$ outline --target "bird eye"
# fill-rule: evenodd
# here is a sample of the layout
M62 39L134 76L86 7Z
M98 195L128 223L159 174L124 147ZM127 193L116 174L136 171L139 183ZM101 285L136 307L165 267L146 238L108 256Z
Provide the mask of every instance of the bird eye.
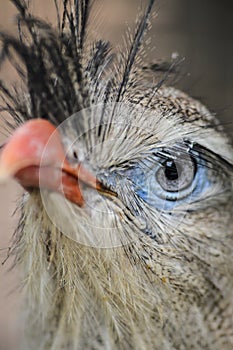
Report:
M175 208L179 209L184 205L188 205L190 209L199 207L203 208L205 204L211 203L207 201L227 191L231 193L232 189L232 185L231 181L233 170L232 164L213 152L198 144L187 141L169 148L162 148L154 149L145 157L142 160L134 161L126 166L123 162L118 169L112 169L110 175L100 174L100 179L114 191L124 198L126 192L132 195L131 201L137 206L143 201L149 205L161 211L171 212ZM140 209L135 211L139 213Z
M191 146L185 144L176 146L172 148L153 150L153 153L146 159L138 163L131 166L127 171L123 171L123 175L130 183L135 194L142 200L160 210L164 210L169 211L178 206L185 203L191 205L195 203L203 203L203 200L214 197L231 187L228 172L232 170L225 160L199 145Z
M195 159L193 159L187 154L182 154L172 158L167 157L162 159L158 159L156 166L151 164L150 170L147 177L149 197L156 196L163 200L170 201L175 201L180 200L185 198L193 192L196 186L196 179L195 179L198 168ZM151 175L151 171L154 171L154 179Z
M195 175L195 171L194 162L186 161L176 161L172 159L167 159L158 170L155 175L155 179L164 191L171 193L173 193L187 189L187 187L191 186Z

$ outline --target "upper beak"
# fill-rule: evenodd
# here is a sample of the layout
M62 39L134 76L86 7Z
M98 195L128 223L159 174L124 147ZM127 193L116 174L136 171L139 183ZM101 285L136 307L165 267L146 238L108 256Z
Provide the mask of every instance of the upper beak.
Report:
M101 192L104 192L104 186L88 171L80 164L76 167L72 167L67 160L59 131L48 121L41 119L34 119L27 122L15 130L13 134L0 151L0 183L12 176L26 189L37 187L43 188L63 194L67 199L80 206L84 205L84 200L80 188L80 183L84 184Z

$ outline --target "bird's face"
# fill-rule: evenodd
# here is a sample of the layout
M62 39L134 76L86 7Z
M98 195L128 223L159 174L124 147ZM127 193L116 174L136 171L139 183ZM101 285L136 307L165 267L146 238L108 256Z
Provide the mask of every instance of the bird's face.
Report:
M228 299L231 292L231 282L228 278L232 273L232 254L231 243L232 221L232 152L224 136L216 129L206 127L205 115L210 115L205 108L188 97L176 91L180 98L180 112L187 101L195 106L197 121L191 123L182 111L179 116L173 114L172 109L165 114L158 102L146 108L127 103L105 106L105 114L100 113L103 106L99 105L67 119L57 130L50 122L38 119L27 122L16 129L2 150L0 161L0 170L15 177L29 193L23 200L22 230L17 248L20 252L20 260L26 267L26 285L30 294L29 302L34 305L29 312L30 319L40 310L41 318L49 321L48 328L52 327L50 320L58 312L63 322L58 330L66 340L66 323L72 329L66 342L76 344L85 342L97 332L101 332L101 324L111 324L113 315L117 320L114 326L122 325L120 331L128 339L132 327L136 335L144 326L148 335L140 340L143 344L168 341L163 333L182 325L182 331L189 331L189 317L199 318L198 310L189 314L191 306L200 304L200 299L214 298L216 288ZM81 318L83 322L81 335L77 338L77 327ZM175 99L172 94L166 97L167 105Z
M207 348L205 334L215 327L208 319L212 306L224 300L224 305L219 307L221 314L216 327L221 323L227 334L229 317L227 307L232 291L232 217L233 213L232 180L233 159L232 146L216 120L203 105L180 91L163 85L173 66L155 87L146 81L141 65L142 60L142 40L154 1L150 0L136 25L134 37L130 33L128 47L116 56L111 52L109 44L101 40L88 44L86 33L91 1L64 1L61 24L56 31L47 23L31 16L25 2L13 0L20 13L20 21L26 26L24 35L20 26L20 39L1 33L5 56L12 60L11 49L16 53L22 62L13 61L13 65L24 80L26 90L19 96L0 83L0 89L4 97L5 109L11 113L15 124L11 136L0 150L0 176L3 180L12 175L27 191L21 202L21 216L12 252L25 271L25 283L30 307L28 311L32 336L38 331L38 348L91 348L89 338L102 340L103 348L114 348L113 344L121 344L116 348L129 349L179 348L177 344L184 344L183 348ZM191 346L193 324L198 335L195 340L199 347ZM215 335L207 341L213 345ZM164 73L164 66L159 69Z
M215 236L216 222L210 221L213 227L209 227L209 220L205 213L214 206L230 206L232 185L231 162L232 153L227 141L217 129L207 128L213 120L208 111L197 102L176 91L181 114L173 114L172 105L174 98L172 89L166 98L168 108L164 114L158 98L146 107L131 103L99 104L76 114L67 119L57 128L47 120L37 119L29 121L17 128L2 150L0 161L1 177L14 176L30 194L33 189L37 189L45 210L51 221L62 233L80 244L101 248L121 246L141 241L152 245L177 247L182 250L187 239L211 235ZM183 110L190 99L198 119L191 123ZM224 224L230 210L225 209L221 216Z
M182 302L184 312L194 301L208 296L213 287L223 289L226 296L230 293L231 283L222 283L223 274L231 275L232 189L232 152L227 140L216 128L206 126L213 122L208 111L201 105L187 96L172 89L166 91L166 102L168 109L165 114L159 102L161 96L147 107L126 103L104 105L100 104L70 117L56 129L49 121L37 119L22 124L13 134L2 150L0 161L0 169L7 169L30 193L24 197L23 208L22 257L37 257L35 266L29 266L29 288L45 289L40 308L44 310L48 285L54 289L50 293L60 299L55 290L66 287L68 296L75 292L80 308L69 306L66 315L73 314L74 320L88 308L95 310L92 299L101 304L101 310L106 304L114 308L115 302L123 319L133 320L134 313L143 316L142 309L147 309L144 321L148 330L152 325L150 320L154 312L160 314L162 308L165 316L174 310L169 322L176 322L176 311L184 322L187 312L181 314L177 305ZM195 121L190 122L187 116L187 101L195 111ZM180 114L173 114L174 92L178 99ZM53 286L48 278L48 266L57 278Z

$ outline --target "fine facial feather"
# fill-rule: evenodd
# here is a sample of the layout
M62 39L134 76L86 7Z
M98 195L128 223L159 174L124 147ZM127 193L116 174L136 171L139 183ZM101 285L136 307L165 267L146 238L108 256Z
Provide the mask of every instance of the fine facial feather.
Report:
M25 296L26 342L24 349L196 349L231 349L233 344L232 317L232 256L232 150L230 142L215 119L203 105L177 90L164 86L164 78L156 87L144 82L143 70L139 67L143 36L148 24L148 18L154 1L149 1L147 8L136 26L135 34L120 58L114 56L108 43L102 41L86 44L90 1L63 1L64 10L59 30L32 16L23 0L13 0L19 11L20 37L16 38L4 33L0 34L3 44L2 59L9 58L24 81L24 92L16 94L2 82L0 86L5 104L4 108L10 112L16 125L32 118L46 118L56 125L64 123L60 128L68 156L74 163L80 160L108 187L117 193L116 197L102 198L97 192L82 188L88 206L80 208L68 202L59 195L37 190L24 195L20 204L21 216L12 253L25 272L24 287ZM138 184L134 174L138 174L142 163L145 174L155 167L153 154L173 152L177 155L178 147L184 162L196 157L201 164L205 160L208 177L214 181L203 194L164 211L146 198L137 194ZM21 65L12 53L12 49L20 59ZM68 118L78 112L77 116Z

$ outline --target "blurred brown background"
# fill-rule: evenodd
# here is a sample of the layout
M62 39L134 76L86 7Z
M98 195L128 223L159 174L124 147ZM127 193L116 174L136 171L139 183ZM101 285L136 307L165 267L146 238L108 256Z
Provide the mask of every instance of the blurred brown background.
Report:
M151 32L153 51L150 55L152 60L159 59L170 59L172 52L178 52L181 57L185 57L182 78L178 81L178 86L192 95L201 99L211 110L215 111L222 122L231 133L233 129L233 121L232 117L233 109L232 99L233 87L233 46L232 42L233 30L233 1L195 0L161 0L156 2L155 10L158 15L153 21L153 27ZM7 272L11 265L8 260L4 265L0 265L0 350L14 350L19 348L19 340L21 333L19 310L21 302L21 297L18 289L19 271ZM136 13L141 1L137 0L93 0L97 11L91 19L93 26L98 25L98 31L106 38L110 38L115 46L121 39L122 35L126 28L126 22L133 27ZM11 236L15 226L16 218L12 218L16 200L20 192L19 187L12 182L5 186L1 186L0 191L0 262L4 261ZM14 19L15 10L9 0L0 0L0 28L15 31ZM31 0L33 12L53 22L55 18L53 0ZM14 73L8 65L4 65L0 74L1 78L11 81L15 79ZM4 132L0 137L0 142L4 142Z

